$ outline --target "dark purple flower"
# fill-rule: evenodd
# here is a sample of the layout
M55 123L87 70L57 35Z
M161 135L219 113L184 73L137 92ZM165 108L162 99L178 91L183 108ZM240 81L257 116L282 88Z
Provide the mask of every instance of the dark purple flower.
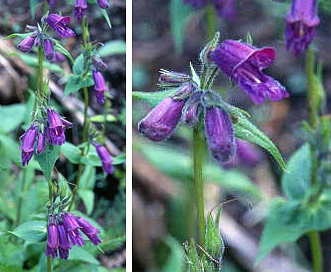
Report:
M41 132L39 132L38 136L37 147L36 152L37 154L41 154L44 153L45 149L46 149L45 142L45 134Z
M207 107L205 111L205 130L207 142L210 151L212 156L218 161L223 163L231 161L235 154L236 149L234 133L232 122L228 113L219 107Z
M62 222L59 222L58 226L59 240L59 255L60 259L67 259L69 255L69 249L71 249L71 244L68 238L68 234Z
M317 0L292 0L292 4L290 12L286 16L287 25L285 34L286 38L286 50L291 50L292 49L295 56L297 56L304 52L308 47L310 43L313 39L315 34L315 28L320 22L319 18L317 14Z
M59 245L59 235L57 225L54 224L52 216L50 216L50 222L48 226L47 239L47 243L46 256L47 256L51 255L53 259L54 258L57 257L57 252Z
M97 0L97 3L100 8L105 9L109 8L109 2L108 4L107 0Z
M75 5L74 11L74 15L76 19L81 20L85 13L86 12L87 6L86 0L76 0Z
M103 241L98 237L98 235L100 231L96 228L90 223L85 219L81 217L76 217L77 222L78 222L81 227L81 231L90 239L95 246L96 246Z
M24 53L25 53L29 52L32 48L35 42L36 36L30 36L32 35L28 36L19 44L18 44L17 48Z
M46 22L56 31L57 31L62 38L72 37L76 35L75 34L70 28L66 26L69 22L70 24L70 17L63 17L57 14L51 14L46 18Z
M73 245L79 244L77 245L80 246L81 246L85 244L85 242L80 233L79 232L80 226L76 220L75 216L74 216L71 214L66 213L62 213L62 217L64 226L66 230Z
M55 55L53 60L49 62L56 62L60 63L66 60L66 57L62 54L58 52L55 52Z
M201 8L207 5L208 1L206 0L184 0L185 3L189 4L194 8L199 9L197 8Z
M57 112L52 109L49 108L47 111L47 117L49 125L46 129L46 137L47 141L53 145L61 145L65 143L65 136L64 132L65 128L63 124L63 122L60 116Z
M108 67L106 63L104 63L100 57L96 55L93 55L92 58L93 66L98 70L104 70Z
M185 103L185 99L175 99L168 97L161 102L144 118L139 122L138 126L138 130L148 138L154 141L160 141L165 140L169 136L170 136L178 124L180 120L182 114L182 110Z
M98 155L102 163L103 168L106 173L111 174L113 173L113 168L112 164L113 160L112 156L110 155L107 149L103 146L95 142L93 142L93 144L95 147Z
M236 11L235 7L234 0L213 0L214 7L217 12L220 15L218 16L224 17L229 20L234 20L236 17Z
M104 92L109 90L105 82L105 80L101 72L95 69L92 72L95 85L94 84L95 95L99 104L103 105L105 102L105 97Z
M210 52L209 56L224 73L225 73L247 93L255 103L259 104L268 98L273 101L277 101L289 96L289 94L281 84L273 78L263 73L262 70L270 66L277 54L273 48L267 47L260 49L248 44L232 40L227 40L223 42Z
M22 143L19 149L22 151L21 155L22 161L22 165L24 166L28 164L31 159L33 155L34 150L34 146L37 133L37 128L35 125L31 125L29 129L20 137L20 139Z
M202 92L196 92L194 93L193 93L189 100L186 104L183 110L182 119L187 125L193 126L198 123L200 114L201 114L202 107L200 99L201 99Z
M52 41L47 39L46 38L43 42L43 47L45 56L47 60L52 61L54 59L55 55L54 45Z

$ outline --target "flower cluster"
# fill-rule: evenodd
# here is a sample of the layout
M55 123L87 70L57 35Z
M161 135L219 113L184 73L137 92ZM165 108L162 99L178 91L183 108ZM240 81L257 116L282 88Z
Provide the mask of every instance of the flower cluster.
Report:
M21 143L20 149L21 151L22 165L24 166L28 164L32 157L36 146L36 154L43 154L46 148L46 143L54 145L61 145L65 143L65 136L64 132L66 128L72 127L72 123L60 117L60 116L54 109L48 108L47 111L47 119L45 118L34 122L24 134L20 137Z
M193 8L200 9L198 8L203 8L210 3L213 5L219 16L224 17L229 20L234 20L236 16L236 12L234 0L188 0L184 0L185 3L190 4Z
M18 45L18 49L24 53L28 53L32 48L34 46L42 46L46 59L50 61L56 61L56 53L60 54L57 52L55 52L54 41L45 31L46 27L41 31L40 28L33 26L28 26L26 30L32 31L30 35L29 35ZM70 17L63 17L59 15L55 14L50 14L45 20L49 26L50 26L58 32L62 38L71 37L76 35L71 29L66 26L70 21Z
M175 93L162 101L144 118L138 123L138 130L148 138L154 141L160 141L164 140L173 133L180 121L192 126L197 124L203 115L205 135L210 152L215 159L221 163L227 163L232 162L235 156L237 147L232 120L228 111L229 107L218 94L211 90L207 90L201 89L193 79L188 75L161 70L161 75L159 79L161 86L169 86L172 88L177 88ZM262 73L262 69L268 67L275 58L275 50L271 48L258 49L250 45L236 41L228 40L220 44L214 49L207 53L208 57L218 66L220 70L226 74L246 92L247 92L255 103L262 103L266 98L275 101L288 97L288 94L283 86L274 79Z
M104 146L101 145L96 142L92 142L95 147L98 155L101 161L104 171L108 174L112 174L114 170L112 165L113 159L112 157Z
M315 34L315 28L319 23L320 21L317 14L317 0L293 0L292 2L291 9L286 16L286 20L287 22L285 35L286 41L286 50L293 50L294 55L297 56L301 54L306 50L313 39Z
M85 13L87 8L87 0L76 0L74 8L74 15L76 19L81 20ZM109 8L110 6L107 0L97 0L97 3L100 8L105 9Z
M101 60L99 56L95 55L92 56L93 68L92 72L94 83L94 88L95 94L97 101L102 106L105 102L105 91L109 91L108 87L106 84L105 80L101 71L106 69L107 65Z
M100 231L96 228L89 222L85 219L66 212L62 212L58 215L50 215L49 219L47 235L47 243L46 256L51 255L53 259L59 255L60 259L67 259L69 256L69 250L76 244L80 247L85 244L85 242L80 232L84 233L92 243L96 246L102 241L98 235Z

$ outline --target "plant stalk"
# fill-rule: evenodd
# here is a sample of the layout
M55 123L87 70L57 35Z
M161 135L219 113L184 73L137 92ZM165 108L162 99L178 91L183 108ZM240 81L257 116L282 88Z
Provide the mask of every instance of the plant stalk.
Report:
M197 214L198 226L198 240L200 245L204 246L205 242L205 228L204 207L204 185L202 172L203 170L204 152L205 154L204 145L204 139L200 129L200 125L193 128L193 161L194 177L195 197Z
M314 77L315 53L311 46L309 47L307 52L306 59L307 82L308 84L308 92L307 99L308 97L309 118L309 122L311 127L314 131L317 129L319 118L318 111L319 113L319 99L318 94L314 85ZM313 272L322 272L323 268L323 263L322 250L321 243L318 231L312 231L307 234L309 238L311 246L312 257L313 263ZM311 185L316 187L319 185L317 175L318 168L317 153L317 148L315 144L311 143L310 145L311 157L311 167L312 165L311 174Z
M215 32L215 10L212 4L208 4L206 8L206 16L207 34L207 40L209 41L214 38Z

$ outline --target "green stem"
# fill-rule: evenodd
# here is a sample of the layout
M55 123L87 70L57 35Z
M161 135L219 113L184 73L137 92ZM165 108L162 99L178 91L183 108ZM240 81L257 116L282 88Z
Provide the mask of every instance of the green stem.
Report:
M318 116L319 107L318 94L314 85L314 76L315 54L313 48L309 47L306 58L307 83L308 83L308 96L309 119L310 125L314 131L318 128L319 114ZM313 272L322 272L323 266L321 242L320 240L319 233L315 231L307 233L310 240L313 264ZM311 172L311 184L316 187L319 186L318 181L318 173L317 146L313 143L310 144L311 158L311 163L312 167Z
M215 34L215 28L216 30L215 23L215 10L213 5L211 4L209 4L206 8L206 16L207 34L207 39L208 41L212 39L214 39L213 38Z
M202 172L204 157L204 140L199 126L193 127L193 162L194 176L195 196L198 224L198 241L203 247L205 243L205 229L204 206L204 184L203 179Z
M52 272L52 257L51 256L47 256L47 272Z
M312 253L313 263L313 272L322 272L323 270L322 251L320 239L318 232L310 232L309 231L308 236L310 240Z
M43 103L43 64L44 54L43 50L41 46L39 46L38 55L39 73L39 92L37 94L37 100L41 99L40 100L39 102Z
M18 226L20 222L21 216L21 212L23 200L23 194L25 190L26 173L26 168L24 168L23 171L22 183L21 186L19 198L18 205L16 220L16 226Z

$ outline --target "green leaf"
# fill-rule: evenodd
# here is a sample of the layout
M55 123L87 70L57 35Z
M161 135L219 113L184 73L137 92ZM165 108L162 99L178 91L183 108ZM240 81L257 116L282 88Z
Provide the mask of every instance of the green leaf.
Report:
M84 54L80 54L75 60L73 66L73 71L75 75L79 75L83 73L84 71Z
M223 241L216 224L215 223L211 214L210 212L207 217L207 221L205 239L206 243L205 244L205 248L208 254L209 254L215 259L219 261L221 260L224 253L224 246ZM208 260L208 255L207 258Z
M111 22L108 14L106 10L104 9L100 9L102 14L104 17L110 29L112 28Z
M61 147L57 145L52 145L48 144L47 143L45 152L41 155L35 154L35 157L38 162L45 177L47 181L51 179L51 175L54 168L56 162L60 155L60 153Z
M190 61L190 66L192 78L195 83L199 86L201 85L200 77L199 77L194 68L191 62Z
M190 241L185 243L184 245L188 266L190 272L204 272L203 267L201 267L201 264L200 259L198 253L196 249L196 243L194 239L192 238Z
M311 172L311 168L310 149L308 144L305 144L298 150L293 154L287 164L287 170L282 177L282 189L285 195L290 199L304 199L307 195L310 188Z
M11 104L13 105L4 106L0 106L0 114L1 118L0 127L0 133L8 133L14 130L23 122L25 117L24 115L26 107L25 105L21 104Z
M123 163L126 162L126 154L124 153L125 154L121 154L118 156L114 157L114 159L112 165L118 165Z
M80 184L80 188L82 189L86 189L93 190L93 189L95 185L95 179L96 181L95 174L95 167L91 166L92 165L87 165L85 168L83 173L81 177Z
M166 245L169 247L170 251L168 258L164 266L161 271L164 272L182 272L183 270L183 252L181 244L175 239L171 236L167 236L165 240Z
M283 170L286 170L286 166L284 161L280 153L274 143L261 131L245 117L243 116L236 116L238 117L237 121L234 125L235 134L238 138L251 142L260 146L268 151L278 163Z
M38 242L43 240L46 236L47 231L46 230L46 221L29 221L20 225L12 231L7 231L10 233L22 239L27 241Z
M185 32L184 30L186 26L187 20L192 10L188 5L184 5L182 0L171 0L170 7L170 13L171 31L175 45L176 51L178 54L182 54L183 38Z
M80 247L75 246L70 250L70 254L68 260L76 260L81 261L87 263L95 264L99 264L99 261L96 259L88 252L82 248Z
M28 65L33 67L38 68L39 66L38 58L29 54L21 53L17 55ZM43 67L50 70L50 71L64 75L65 73L65 72L62 67L59 66L59 65L52 63L47 62L49 61L44 60L43 63Z
M94 204L95 195L93 191L88 189L80 189L79 188L78 193L83 202L86 209L87 216L91 214L93 210Z
M78 164L81 158L81 151L79 148L72 144L68 142L65 143L65 144L61 146L61 151L62 153L71 163Z
M74 62L74 60L71 55L69 51L64 48L59 42L56 42L54 46L55 47L55 51L56 51L68 57L73 64Z
M117 121L116 117L114 115L108 114L106 116L104 115L96 115L91 117L90 120L92 122L102 123L106 121L109 122L113 122Z
M30 9L32 18L35 19L36 8L38 3L38 0L30 0Z
M125 54L126 52L126 45L125 41L119 40L113 40L106 43L101 47L98 49L97 53L100 57L104 57L111 56L119 54Z
M21 165L21 158L19 148L19 146L16 141L15 141L11 138L8 136L7 136L0 134L0 149L4 149L6 155L17 165Z
M63 99L73 92L77 92L84 87L89 87L94 85L94 81L93 81L91 73L89 73L89 74L87 77L83 78L79 75L72 75L74 74L69 75L64 92Z
M33 32L29 32L27 33L13 33L4 38L3 40L7 40L15 37L20 37L24 39L25 38L31 35Z
M98 155L94 147L92 146L91 145L88 153L89 154L87 154L81 158L81 163L88 165L95 166L102 166L102 164Z
M154 92L133 92L132 94L132 98L135 99L139 99L149 103L153 108L163 100L168 97L173 95L179 90L175 89L169 89L169 90Z
M0 271L11 272L23 272L27 270L23 270L23 268L19 265L15 266L17 265L14 265L0 264Z

